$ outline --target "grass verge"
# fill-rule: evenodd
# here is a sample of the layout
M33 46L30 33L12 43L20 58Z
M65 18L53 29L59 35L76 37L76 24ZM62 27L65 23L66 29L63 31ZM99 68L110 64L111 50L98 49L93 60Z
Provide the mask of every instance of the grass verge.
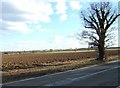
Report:
M5 71L2 72L3 76L2 74L2 82L4 83L17 80L28 78L32 77L36 77L48 74L56 73L57 72L61 72L69 70L71 70L83 67L92 65L105 63L110 61L117 60L118 60L119 56L117 55L115 56L111 56L107 58L109 59L102 61L104 62L100 62L94 59L94 58L82 60L74 60L72 61L68 64L56 66L48 66L42 67L44 68L39 67L24 69L13 70Z

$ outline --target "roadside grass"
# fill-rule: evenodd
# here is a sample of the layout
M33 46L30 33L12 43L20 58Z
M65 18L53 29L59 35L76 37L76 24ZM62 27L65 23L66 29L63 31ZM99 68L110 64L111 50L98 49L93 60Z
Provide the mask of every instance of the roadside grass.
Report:
M95 60L95 58L88 59L86 60L87 59L81 60L71 60L69 63L61 65L55 66L47 66L39 67L39 66L34 68L30 68L24 69L13 70L3 71L2 74L3 74L2 77L2 82L4 83L17 80L28 78L32 77L36 77L48 74L56 73L57 72L61 72L69 70L71 70L83 67L92 65L105 63L110 61L117 60L118 60L119 56L117 55L113 56L109 56L108 59L107 59L102 62L98 62L100 61Z
M116 56L109 56L105 61L105 62L117 60L120 60L120 56L118 55L114 55Z

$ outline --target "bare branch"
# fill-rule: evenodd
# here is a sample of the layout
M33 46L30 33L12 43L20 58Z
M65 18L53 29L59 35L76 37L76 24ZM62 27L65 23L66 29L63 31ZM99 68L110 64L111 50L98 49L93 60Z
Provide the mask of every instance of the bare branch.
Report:
M88 38L90 40L90 44L98 47L99 53L99 58L103 59L104 57L104 53L105 55L104 50L105 44L106 44L108 45L106 46L111 45L114 43L111 40L114 38L112 34L110 32L111 26L116 20L120 14L117 14L116 9L112 9L112 4L109 2L100 2L98 3L94 3L90 4L90 6L85 12L85 10L81 12L82 18L84 22L84 27L95 31L93 32L91 31L87 32L83 31L85 32L82 32L82 37L84 38Z

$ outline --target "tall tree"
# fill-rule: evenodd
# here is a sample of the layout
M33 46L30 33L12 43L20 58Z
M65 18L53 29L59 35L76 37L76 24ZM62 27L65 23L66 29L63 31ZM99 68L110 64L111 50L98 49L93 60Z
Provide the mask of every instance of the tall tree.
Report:
M111 26L116 20L118 17L119 16L120 16L120 12L119 15L117 11L116 9L112 7L112 3L108 2L100 2L96 3L91 3L89 8L85 10L82 10L81 13L81 18L83 19L84 23L84 27L91 30L87 31L83 31L81 35L85 38L89 38L90 39L89 43L90 42L89 44L96 46L97 46L99 54L98 60L102 60L101 61L104 59L105 55L105 42L109 41L111 40L109 31L112 29Z

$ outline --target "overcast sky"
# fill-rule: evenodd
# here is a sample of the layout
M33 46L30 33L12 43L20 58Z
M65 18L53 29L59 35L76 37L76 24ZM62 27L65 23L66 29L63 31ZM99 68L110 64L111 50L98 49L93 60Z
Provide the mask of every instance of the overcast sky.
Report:
M85 29L84 28L82 24L82 22L79 15L81 10L86 9L89 5L89 3L96 0L49 0L0 0L0 10L1 8L0 15L0 51L19 50L34 50L53 49L60 49L75 48L79 48L88 47L87 43L83 43L80 41L76 39L77 34L76 33L81 31ZM112 5L117 6L117 1L120 1L118 0ZM116 45L118 41L116 38Z

